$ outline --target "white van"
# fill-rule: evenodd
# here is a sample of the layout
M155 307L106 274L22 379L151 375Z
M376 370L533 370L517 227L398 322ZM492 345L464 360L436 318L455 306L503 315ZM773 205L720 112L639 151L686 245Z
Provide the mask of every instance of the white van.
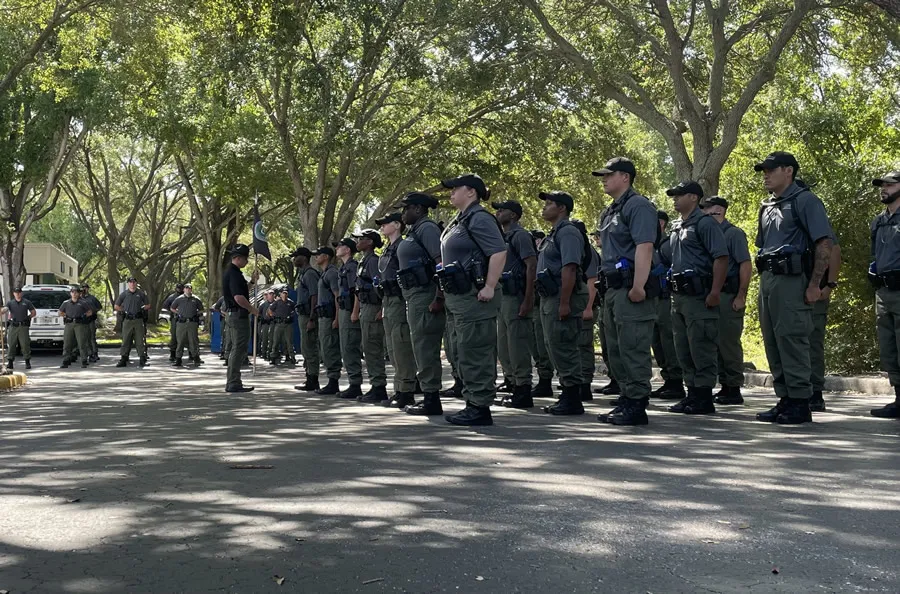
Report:
M69 285L24 285L23 290L23 298L29 300L34 306L37 312L37 317L32 321L30 329L30 336L32 344L52 345L62 345L64 336L64 323L58 312L59 306L65 301L71 298Z

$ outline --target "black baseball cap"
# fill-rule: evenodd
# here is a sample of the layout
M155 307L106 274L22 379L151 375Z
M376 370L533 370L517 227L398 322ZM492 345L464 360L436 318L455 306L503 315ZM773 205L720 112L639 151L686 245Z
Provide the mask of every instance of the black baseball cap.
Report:
M137 282L137 279L133 276L129 276L126 280L126 282Z
M521 217L523 213L522 205L518 202L513 200L506 200L508 201L494 202L490 205L497 210L505 209L514 212L517 216Z
M402 223L402 214L399 212L393 212L388 214L381 218L373 220L379 226L389 223L393 222Z
M84 289L89 289L90 287L91 286L87 283L82 283L81 286Z
M453 188L465 186L474 189L477 195L480 200L486 200L490 194L482 178L476 174L472 173L467 173L454 178L442 181L441 185L446 188Z
M335 251L331 247L327 246L321 246L316 250L312 252L311 251L311 255L327 255L333 258L335 255Z
M596 170L591 173L595 176L601 176L615 172L622 172L629 173L633 182L636 175L636 171L634 163L629 159L625 157L615 157L606 162L603 168Z
M545 201L550 200L567 207L569 214L574 210L574 198L569 194L562 191L551 191L549 192L542 192L539 194L539 198Z
M711 196L704 200L700 207L705 208L712 206L720 206L726 209L728 208L728 201L720 196Z
M239 256L249 257L250 249L247 245L243 244L235 244L230 250L232 257Z
M290 255L292 258L300 256L304 256L308 258L311 257L312 253L308 248L302 246L295 249Z
M704 194L702 186L698 182L691 180L687 180L681 182L675 186L666 190L666 194L669 196L680 196L688 194L693 194L698 196L702 199Z
M383 245L383 241L379 232L373 229L363 229L358 233L351 236L358 239L364 238L369 239L373 242L374 247L380 247Z
M22 292L22 288L20 287L14 287L13 290L14 293L17 293Z
M70 288L70 292L76 292L81 293L82 291L81 287L77 285L72 285Z
M754 170L758 172L765 170L770 170L780 166L792 166L795 170L795 172L800 169L799 164L793 154L783 151L775 151L766 156L764 160L754 165Z
M285 294L289 293L289 290L286 285L285 288L284 286L280 291L280 293Z
M422 192L410 192L401 200L399 204L395 205L394 208L399 208L411 205L419 205L424 206L427 208L437 208L439 205L439 201L429 194Z
M176 290L182 290L184 289L186 285L182 283L177 283L175 286Z
M900 171L892 171L885 175L880 178L873 179L872 184L879 187L886 184L900 183Z
M667 222L671 221L670 220L669 214L665 211L661 209L657 211L658 220L662 220Z
M356 241L349 237L344 237L340 241L332 243L332 247L336 248L342 245L348 247L354 255L358 251Z
M541 230L537 229L534 229L530 231L530 233L534 239L543 239L546 237L546 233Z

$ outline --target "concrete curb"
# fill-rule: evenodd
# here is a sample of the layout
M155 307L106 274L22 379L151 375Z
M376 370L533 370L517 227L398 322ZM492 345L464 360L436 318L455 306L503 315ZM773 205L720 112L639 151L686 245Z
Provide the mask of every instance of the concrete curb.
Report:
M894 391L887 377L869 376L865 377L855 376L846 377L838 376L825 376L825 391L832 392L852 392L870 395L892 395ZM771 388L773 384L773 376L768 372L745 370L744 374L745 378L744 385L756 387ZM662 381L659 368L653 368L653 377L654 381Z
M27 380L26 375L21 373L12 373L14 374L0 376L0 391L6 391L25 385Z

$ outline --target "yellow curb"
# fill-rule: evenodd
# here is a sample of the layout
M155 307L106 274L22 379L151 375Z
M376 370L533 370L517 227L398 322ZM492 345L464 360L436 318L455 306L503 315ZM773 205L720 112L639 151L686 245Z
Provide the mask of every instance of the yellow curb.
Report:
M0 390L8 390L25 385L27 379L25 374L19 373L14 373L11 375L0 375Z

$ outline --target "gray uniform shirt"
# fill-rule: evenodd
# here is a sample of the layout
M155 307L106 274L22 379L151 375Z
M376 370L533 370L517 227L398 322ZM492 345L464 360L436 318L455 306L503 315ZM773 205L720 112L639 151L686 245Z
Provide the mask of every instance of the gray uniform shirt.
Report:
M77 302L73 302L71 299L64 302L59 308L58 312L65 314L65 317L77 319L87 315L87 313L91 308L89 303L80 298Z
M598 252L592 247L590 247L591 256L590 261L588 268L585 272L585 276L589 279L598 277L600 256Z
M494 217L476 202L455 217L447 227L441 237L441 254L442 262L446 265L458 261L463 268L468 268L470 263L478 259L483 261L485 275L487 271L487 260L494 254L506 251L507 247L502 233Z
M298 303L306 305L309 305L311 297L318 294L319 288L318 289L320 276L316 270L309 265L305 268L301 269L297 287Z
M875 272L879 274L900 270L900 208L892 216L886 209L874 219L870 227L872 236L871 257L875 264Z
M666 233L661 239L654 251L653 265L662 263L666 268L670 268L672 264L672 253L671 236Z
M425 218L418 221L409 229L405 238L399 242L396 251L400 270L409 268L412 260L420 260L424 261L430 258L436 264L441 258L441 230L433 220Z
M368 292L370 296L374 296L377 298L378 293L373 290L373 279L379 275L379 257L373 252L363 252L363 256L359 264L357 273L356 284L357 290Z
M515 276L524 278L526 270L524 260L530 257L536 257L537 253L535 247L534 242L529 233L517 223L512 223L509 229L505 234L505 240L508 248L508 252L504 267L504 272L510 272Z
M701 276L712 276L713 260L723 256L727 256L728 252L722 228L711 216L703 214L698 207L671 232L670 239L672 246L672 273L681 273L691 270Z
M645 243L655 243L658 235L658 215L656 207L645 197L636 192L631 188L605 209L600 219L599 230L602 244L601 270L605 273L616 272L616 263L625 258L633 270L636 246Z
M12 321L18 322L22 322L30 320L30 312L35 309L32 303L28 300L23 298L20 302L14 299L10 300L6 305L9 311Z
M339 270L340 291L342 295L348 295L351 289L355 289L357 280L358 262L353 259L349 259L346 263L342 264Z
M258 310L260 319L266 320L268 319L267 312L269 308L270 304L268 301L264 301L259 305Z
M725 219L721 225L727 246L729 257L728 277L735 277L739 276L740 264L751 259L746 235L743 230L735 226Z
M396 281L399 268L399 261L397 253L400 245L405 243L405 240L398 240L397 242L389 244L384 250L378 260L378 275L381 281Z
M547 270L561 285L561 272L563 267L570 264L574 264L580 267L582 260L584 247L582 234L567 218L557 222L551 231L541 244L538 260L538 271Z
M279 318L290 318L294 312L296 304L292 300L288 299L283 301L279 298L269 305L268 313L271 313L270 319Z
M143 306L148 304L147 298L143 291L137 290L134 292L125 289L116 300L115 304L122 307L125 314L137 315L143 313Z
M170 306L171 310L176 312L179 317L187 319L198 317L203 308L203 303L195 296L180 295L174 299Z
M339 274L337 268L330 263L323 271L318 283L318 304L323 305L336 303L335 292L339 292Z
M759 230L756 240L756 245L761 256L779 252L785 246L792 246L796 251L804 252L814 247L809 244L833 235L823 202L810 191L793 182L780 197L767 199L763 202L759 217Z

